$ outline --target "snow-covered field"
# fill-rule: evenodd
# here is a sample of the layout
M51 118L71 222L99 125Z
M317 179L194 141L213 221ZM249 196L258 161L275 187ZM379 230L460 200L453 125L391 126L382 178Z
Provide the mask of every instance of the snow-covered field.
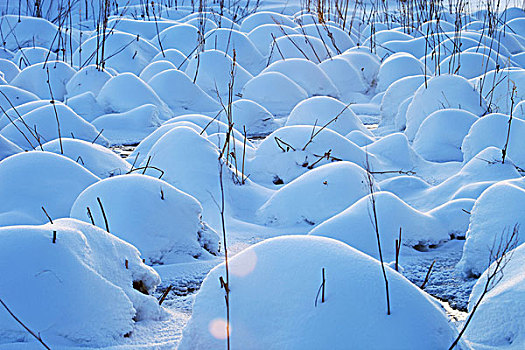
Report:
M525 349L525 188L525 5L520 1L485 1L213 0L111 0L0 0L0 323L0 349Z

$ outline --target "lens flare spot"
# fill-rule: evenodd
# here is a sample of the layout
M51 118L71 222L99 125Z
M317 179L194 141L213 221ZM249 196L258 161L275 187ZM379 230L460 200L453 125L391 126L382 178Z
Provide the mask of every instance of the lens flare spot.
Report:
M222 340L227 338L228 337L227 332L227 321L221 318L218 318L213 320L209 323L209 331L211 335L217 339L221 339ZM230 325L229 333L231 334L231 327Z
M233 275L240 277L244 277L250 274L255 268L257 264L257 259L258 261L257 255L253 249L248 249L237 256L233 263L230 266L230 270Z

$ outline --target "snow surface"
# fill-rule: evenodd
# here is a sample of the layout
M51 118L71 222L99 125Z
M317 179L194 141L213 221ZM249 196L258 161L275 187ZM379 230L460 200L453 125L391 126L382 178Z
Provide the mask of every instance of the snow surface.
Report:
M68 1L67 12L63 1L5 1L0 4L0 232L0 299L53 349L164 349L225 348L225 290L220 284L227 247L229 261L231 342L234 349L317 348L448 349L469 315L475 312L459 348L490 349L523 348L521 272L523 246L525 150L525 11L521 2L434 2L415 8L410 2L334 1L267 0L255 1L165 1ZM481 293L492 246L518 224L518 246L501 280L474 311L472 307ZM35 349L41 346L0 306L0 349ZM389 281L393 315L386 315L381 256ZM326 268L326 302L315 301L322 279L322 268ZM401 230L398 272L394 272L397 242Z

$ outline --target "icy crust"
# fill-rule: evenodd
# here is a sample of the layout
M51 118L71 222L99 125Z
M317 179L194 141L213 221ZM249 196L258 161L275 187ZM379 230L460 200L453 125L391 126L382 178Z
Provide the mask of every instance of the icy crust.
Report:
M393 270L387 267L391 293L391 315L387 316L384 289L381 280L381 269L377 261L338 241L320 237L283 236L265 241L248 248L230 260L230 344L246 349L259 348L271 349L292 348L343 348L350 343L357 348L381 349L386 347L398 349L415 348L439 349L448 347L455 337L457 331L448 322L442 310L423 292ZM220 286L219 277L224 275L224 264L213 269L205 279L194 303L193 314L185 329L179 349L209 349L224 347L226 333L225 322L224 290ZM322 282L322 271L324 267L326 274L325 302L318 296L316 304L316 295ZM386 336L376 337L378 331ZM348 331L341 332L342 327Z
M158 320L162 315L156 299L150 295L160 282L159 274L144 264L136 248L99 228L73 219L57 219L54 223L41 226L16 226L0 228L0 251L3 257L0 263L0 296L6 305L32 329L43 338L56 344L102 346L114 344L133 331L135 320ZM0 343L34 341L20 325L2 308L0 312Z

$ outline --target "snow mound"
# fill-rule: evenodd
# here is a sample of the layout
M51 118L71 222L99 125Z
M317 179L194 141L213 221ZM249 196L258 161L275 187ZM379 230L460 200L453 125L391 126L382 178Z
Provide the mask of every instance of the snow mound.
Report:
M230 339L232 346L247 349L254 348L254 338L258 348L275 349L340 348L349 342L356 348L378 349L385 348L419 348L436 349L449 347L457 332L450 326L444 313L425 293L387 266L387 272L391 290L392 314L387 316L384 290L380 265L377 261L337 241L325 238L308 236L284 236L259 243L243 251L230 260ZM220 264L208 274L195 300L192 317L184 330L179 349L216 349L224 347L226 337L224 291L220 286L219 277L224 275L224 264ZM325 302L321 303L321 295L316 306L316 294L322 281L321 272L324 267L326 274ZM272 315L276 317L254 317L254 315ZM376 337L378 330L384 336Z
M25 150L31 150L36 148L40 148L39 144L59 138L59 128L57 122L58 117L60 129L60 135L62 138L71 137L107 146L108 142L93 125L87 122L79 116L69 107L61 103L49 104L51 103L35 109L27 113L2 129L0 134Z
M379 126L382 127L395 127L396 131L401 131L404 129L405 123L403 122L402 128L396 124L395 120L396 114L399 108L400 104L408 98L413 96L415 92L425 81L425 75L415 75L402 78L392 83L386 90L382 98L380 110L381 120Z
M424 120L416 134L413 144L414 150L420 154L425 159L429 161L439 162L454 161L463 161L462 144L472 125L478 120L477 116L467 111L458 109L444 109L432 113ZM454 128L449 127L454 124ZM478 151L482 149L478 147Z
M449 233L445 222L441 222L435 217L429 214L415 209L390 192L376 192L374 194L383 258L387 261L395 261L395 241L399 236L399 230L402 230L402 244L409 247L426 247L439 244L450 239ZM312 229L309 234L328 237L337 239L373 257L379 258L378 245L376 236L371 195L367 195L345 210Z
M334 56L334 52L329 47L325 45L321 39L305 34L290 34L292 35L281 36L274 41L274 48L271 52L270 61L272 63L280 60L284 60L292 58L305 58L315 63L319 63Z
M14 107L20 106L20 105L39 100L39 98L34 94L25 90L18 88L14 86L6 85L0 85L0 90L3 94L0 94L0 106L2 112L7 111ZM7 125L10 121L5 122L5 119L2 124Z
M106 67L115 69L119 73L130 72L137 75L146 67L159 52L157 48L143 37L113 30L109 30L104 39L102 34L96 35L96 32L79 47L73 54L73 62L81 62L81 66L85 66L95 63L97 58L101 60ZM104 40L104 55L102 58L102 52L100 43Z
M170 62L178 69L184 69L187 63L187 58L183 53L176 49L164 49L164 51L159 53L153 58L152 63L161 60L165 60Z
M348 50L343 53L340 57L344 59L360 72L365 82L371 85L375 84L380 67L380 61L378 56L372 53L366 48L360 48L356 47Z
M338 98L340 94L338 89L330 79L327 74L314 63L303 58L291 58L293 59L282 60L272 63L271 65L264 69L262 73L267 72L279 72L291 79L305 90L309 96L330 96L336 98ZM308 71L308 75L304 73Z
M231 105L232 119L235 128L242 130L245 126L247 137L266 135L274 131L279 127L279 123L274 118L272 114L264 107L253 101L245 99L241 99L234 101ZM219 114L218 120L228 123L227 113L223 110ZM210 127L209 132L213 131L217 128Z
M409 76L415 76L425 74L425 67L422 62L409 53L395 53L383 61L380 66L377 78L378 81L377 86L377 91L386 91L391 84L400 79Z
M483 115L487 110L487 106L485 101L469 82L465 78L458 76L445 74L440 76L434 77L427 81L427 85L422 85L415 93L414 97L408 108L406 115L406 134L409 140L413 140L421 124L431 113L441 109L456 108L466 110L478 116Z
M521 244L518 248L509 253L510 259L504 269L499 282L495 285L491 284L492 289L485 296L475 313L470 324L465 333L465 339L472 343L473 347L477 346L490 348L521 349L525 347L524 331L525 297L525 277L523 273L523 266L525 262L525 245ZM469 301L469 311L471 311L483 292L487 279L487 272L485 272L474 286ZM496 268L493 264L491 272Z
M137 144L162 124L159 118L159 111L156 105L146 104L122 113L106 114L95 119L92 123L98 130L104 130L104 136L109 140L110 144L115 145Z
M171 62L167 60L158 59L160 60L155 60L143 69L139 76L139 78L146 82L147 82L154 76L159 73L168 69L177 69L177 66L176 66Z
M164 50L176 49L177 50L187 57L194 53L197 49L199 44L199 32L196 26L183 23L169 27L163 30L150 41L153 43L161 42Z
M66 63L59 61L51 61L46 63L39 63L25 68L15 77L11 83L12 85L33 93L42 99L55 99L63 102L66 91L66 84L74 75L76 73L74 69Z
M76 112L80 117L89 122L91 122L98 117L105 113L103 107L99 105L96 100L96 96L92 92L88 91L67 99L64 103Z
M252 42L263 55L267 57L271 54L273 54L273 50L277 50L273 43L274 41L274 37L277 38L281 37L285 35L300 34L297 30L289 26L280 26L272 22L272 23L262 25L255 28L247 34L249 38Z
M503 149L505 145L509 128L509 116L495 113L483 117L476 121L472 126L463 141L462 148L465 161L472 159L476 154L487 147L492 146ZM525 145L522 136L525 132L525 121L518 118L513 118L510 127L510 134L507 149L507 156L511 158L516 165L525 170Z
M465 78L470 79L475 78L482 75L486 72L496 69L496 62L490 56L477 52L461 52L460 57L449 56L442 60L438 67L439 71L443 73L447 72L465 77Z
M525 225L525 218L523 215L523 209L520 203L525 199L525 182L521 179L517 180L504 181L496 183L483 192L476 201L472 211L469 228L467 232L465 244L463 250L463 256L457 267L461 271L467 276L478 276L487 268L491 252L491 248L495 245L513 229L514 225L522 227ZM525 242L525 238L520 229L518 240L520 244Z
M237 62L249 72L254 75L260 73L265 66L266 60L245 33L239 31L233 28L219 28L209 32L206 36L206 40L203 47L207 50L216 49L228 54L232 58L234 54L234 49L236 53Z
M201 203L208 202L213 199L219 200L220 196L219 191L219 172L218 163L219 151L216 146L193 129L185 126L181 126L172 129L162 136L150 149L140 166L145 166L151 156L150 166L154 166L164 172L162 179L179 189L197 198ZM146 174L157 177L159 176L159 171L154 169L147 169ZM187 146L192 144L191 148Z
M22 152L23 150L19 147L7 139L0 135L0 161L12 155Z
M199 87L211 97L215 99L221 98L223 102L226 106L228 100L229 86L231 78L231 73L233 65L233 59L222 51L216 50L207 50L192 57L185 70L186 75L192 79ZM238 95L243 87L253 76L240 65L236 62L234 73L233 95Z
M111 78L104 84L97 97L97 101L104 109L106 113L119 113L126 112L146 104L152 104L158 107L160 116L165 120L172 116L172 112L167 105L156 92L154 86L150 86L132 73L123 73Z
M369 193L366 181L366 171L357 165L349 162L338 162L327 164L306 173L287 184L274 193L270 198L256 213L258 219L265 224L290 226L296 224L302 224L306 223L312 225L319 223L342 211L364 196Z
M20 70L12 61L2 58L0 58L0 72L2 72L4 76L4 78L7 82L11 82L20 72Z
M367 91L368 87L361 73L345 59L340 56L335 57L324 61L318 65L331 80L337 88L340 93L341 101L348 103L362 102L363 98L361 94Z
M364 167L367 154L359 147L341 135L330 129L310 126L297 125L279 128L259 144L253 160L249 160L247 173L251 174L250 179L262 184L287 184L309 170L337 160L345 160Z
M143 264L138 251L133 246L94 226L71 219L60 219L42 226L15 226L0 228L0 252L4 258L0 264L0 282L3 287L0 296L10 309L47 342L88 346L101 346L114 344L125 336L133 332L135 320L158 319L161 311L156 299L149 295L160 282L160 277L153 269ZM0 343L34 341L20 325L2 308L0 312Z
M300 125L314 125L328 128L337 132L342 135L346 135L352 131L357 130L361 131L366 135L373 136L363 124L354 112L345 104L331 97L325 96L316 96L302 101L296 105L290 113L285 125L287 126Z
M5 15L0 17L0 31L3 33L2 38L3 47L15 51L23 47L32 47L37 46L49 48L55 50L58 48L58 43L57 36L69 36L65 30L59 28L54 24L43 18L13 15ZM76 46L75 40L72 45Z
M89 142L77 139L66 138L62 140L62 148L60 141L57 139L41 145L45 151L63 155L81 165L92 173L101 178L111 177L117 175L125 174L130 170L131 166L124 160L115 153L103 146Z
M127 158L131 162L137 164L141 164L146 158L147 154L153 145L165 134L172 129L179 126L186 126L191 128L195 130L196 132L201 133L203 129L199 126L191 122L187 121L180 121L172 123L166 124L161 126L142 140L139 144ZM203 135L206 135L205 131Z
M479 91L480 90L483 96L487 96L492 111L506 114L510 114L513 104L511 98L511 91L514 95L514 101L520 101L525 100L525 69L507 68L490 71L482 76L471 79L471 81ZM486 84L485 82L494 82L492 81L499 82ZM514 87L516 88L514 92L512 92Z
M191 79L183 72L173 69L169 69L155 75L148 82L151 87L171 109L174 115L191 113L214 112L221 109L221 105L203 91L200 87L193 83Z
M255 101L270 111L275 116L287 116L296 105L301 101L308 98L307 92L291 79L279 72L267 72L258 75L252 79L243 87L242 94L243 98Z
M68 217L71 206L80 192L100 179L80 165L63 156L52 153L35 151L33 152L19 153L3 160L0 164L0 215L0 226L20 224L41 224L49 221L42 209L42 205L53 220L55 218Z
M106 70L99 69L96 65L89 65L76 72L67 82L65 86L68 98L84 93L89 91L90 92L97 96L99 92L107 81L112 78L112 75Z
M86 210L89 206L96 226L106 229L103 214L98 203L100 197L111 233L137 247L149 264L158 264L188 262L200 258L208 258L218 253L218 235L201 221L202 208L197 200L182 192L165 182L148 176L131 174L124 176L119 176L100 181L89 187L80 194L71 208L71 217L88 222L92 222Z
M415 206L430 209L443 204L452 199L465 198L475 199L480 195L482 191L493 183L499 181L522 177L509 157L503 165L501 159L501 150L493 147L488 147L480 152L463 166L460 171L439 184L426 190L424 194L420 194L410 198L410 203Z

